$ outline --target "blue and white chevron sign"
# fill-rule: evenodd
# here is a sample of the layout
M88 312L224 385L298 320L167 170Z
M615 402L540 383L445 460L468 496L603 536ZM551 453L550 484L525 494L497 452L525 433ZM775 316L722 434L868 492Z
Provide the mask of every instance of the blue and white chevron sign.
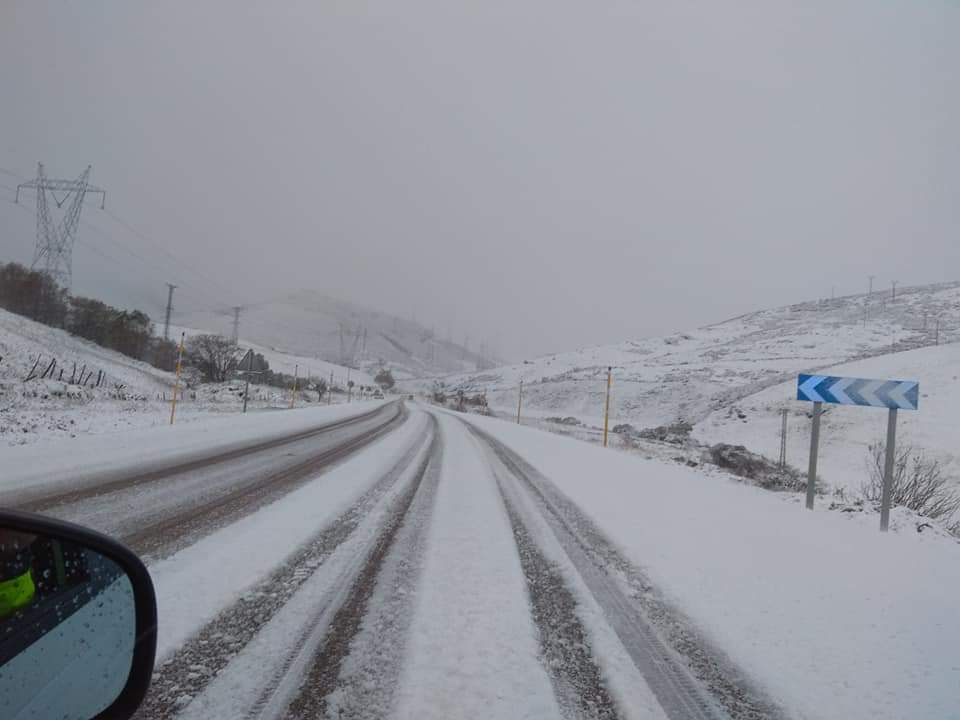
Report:
M919 397L919 383L915 381L881 380L800 374L798 378L797 393L798 400L839 404L881 407L893 409L917 410Z

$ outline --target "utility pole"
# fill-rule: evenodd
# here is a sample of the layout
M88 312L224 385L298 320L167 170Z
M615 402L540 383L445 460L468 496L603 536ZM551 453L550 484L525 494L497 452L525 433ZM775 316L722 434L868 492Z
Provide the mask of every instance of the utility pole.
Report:
M873 282L875 278L874 274L868 276L869 282L868 297L872 296Z
M172 303L173 291L177 286L170 283L166 283L168 287L168 299L166 307L163 337L165 341L169 339L169 327L172 309Z
M90 165L77 180L55 180L47 177L43 171L43 163L37 163L37 179L18 184L14 203L20 203L20 190L35 190L37 194L37 242L33 252L33 263L29 266L33 270L40 270L69 293L73 283L73 245L77 237L77 227L80 222L80 210L83 206L83 200L87 193L99 193L101 197L100 204L101 209L106 206L107 192L87 182L90 177ZM54 224L47 198L48 191L58 209L71 200L59 224ZM62 199L56 193L62 193Z
M612 381L612 367L608 367L608 371L606 392L604 424L603 437L603 446L605 449L608 445L609 408L610 406L610 397Z
M328 398L327 403L329 406L332 402L332 390L333 388L334 374L332 370L330 373L330 379L329 384L327 390Z
M891 302L894 302L896 298L896 287L898 283L898 281L894 280L890 282L892 282L892 291Z
M239 331L240 313L244 306L233 306L232 310L233 310L234 317L233 321L232 338L234 344L238 343L239 339Z

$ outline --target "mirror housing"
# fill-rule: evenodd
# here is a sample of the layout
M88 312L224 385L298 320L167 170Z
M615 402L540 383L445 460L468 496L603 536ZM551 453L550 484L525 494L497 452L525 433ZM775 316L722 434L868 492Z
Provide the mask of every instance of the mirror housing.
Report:
M4 626L4 635L0 637L0 696L13 694L2 690L4 681L11 682L31 704L42 692L55 693L47 682L34 676L46 670L52 674L51 685L88 687L95 666L101 671L100 681L107 680L108 695L92 713L72 708L74 714L58 713L75 720L125 720L133 715L147 692L154 667L157 633L157 614L155 593L148 571L136 555L120 543L100 533L70 523L30 513L0 509L0 536L6 549L4 583L0 583L0 626ZM58 572L67 574L57 582L50 581L46 571L37 574L35 556L51 546L58 552ZM37 718L46 716L29 711L13 717ZM98 637L113 647L96 647ZM39 681L39 687L31 698L29 687ZM50 667L59 658L64 667ZM119 677L125 666L129 665L126 677ZM40 543L44 547L39 553L33 549ZM43 598L26 605L34 596ZM29 666L35 662L36 674Z

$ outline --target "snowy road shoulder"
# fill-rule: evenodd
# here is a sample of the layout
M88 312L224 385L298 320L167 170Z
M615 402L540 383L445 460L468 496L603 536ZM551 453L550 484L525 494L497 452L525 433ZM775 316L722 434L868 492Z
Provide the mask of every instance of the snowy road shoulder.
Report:
M955 648L960 647L960 623L956 622L955 598L960 594L960 548L954 543L908 534L885 535L833 513L809 513L775 495L691 470L604 450L499 421L470 416L470 420L530 462L585 512L699 629L790 711L808 718L943 718L955 713L960 674Z

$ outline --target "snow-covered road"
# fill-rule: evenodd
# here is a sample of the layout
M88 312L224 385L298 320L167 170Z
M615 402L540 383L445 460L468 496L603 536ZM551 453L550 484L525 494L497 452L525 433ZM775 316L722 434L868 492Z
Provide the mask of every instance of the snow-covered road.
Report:
M817 678L814 663L832 660L804 655L821 647L780 648L782 629L766 624L770 647L764 655L729 635L745 597L728 588L729 602L715 595L711 614L688 592L690 572L701 573L700 592L725 582L722 568L704 569L681 541L669 552L611 510L611 488L629 497L633 475L672 469L503 423L392 402L381 406L277 416L283 431L248 430L246 442L190 446L189 456L170 457L144 446L144 472L109 470L99 482L94 472L78 468L79 483L44 482L36 472L5 478L0 500L88 524L122 538L145 555L157 588L160 626L157 670L140 718L357 718L571 718L680 720L875 717L879 704L854 697L870 686L859 667L839 686L798 698L791 683L769 676L759 658L778 668L789 658L801 676ZM650 475L648 525L691 490L718 504L725 495L746 503L739 489L713 477L708 488L677 482L660 489ZM887 706L921 708L913 717L938 717L957 668L929 665L901 690L907 695L920 686L939 694L923 703L906 699ZM714 563L744 532L733 526L715 539ZM943 622L938 606L926 603L933 622ZM743 557L729 558L730 570L741 568ZM847 647L850 662L867 652Z

